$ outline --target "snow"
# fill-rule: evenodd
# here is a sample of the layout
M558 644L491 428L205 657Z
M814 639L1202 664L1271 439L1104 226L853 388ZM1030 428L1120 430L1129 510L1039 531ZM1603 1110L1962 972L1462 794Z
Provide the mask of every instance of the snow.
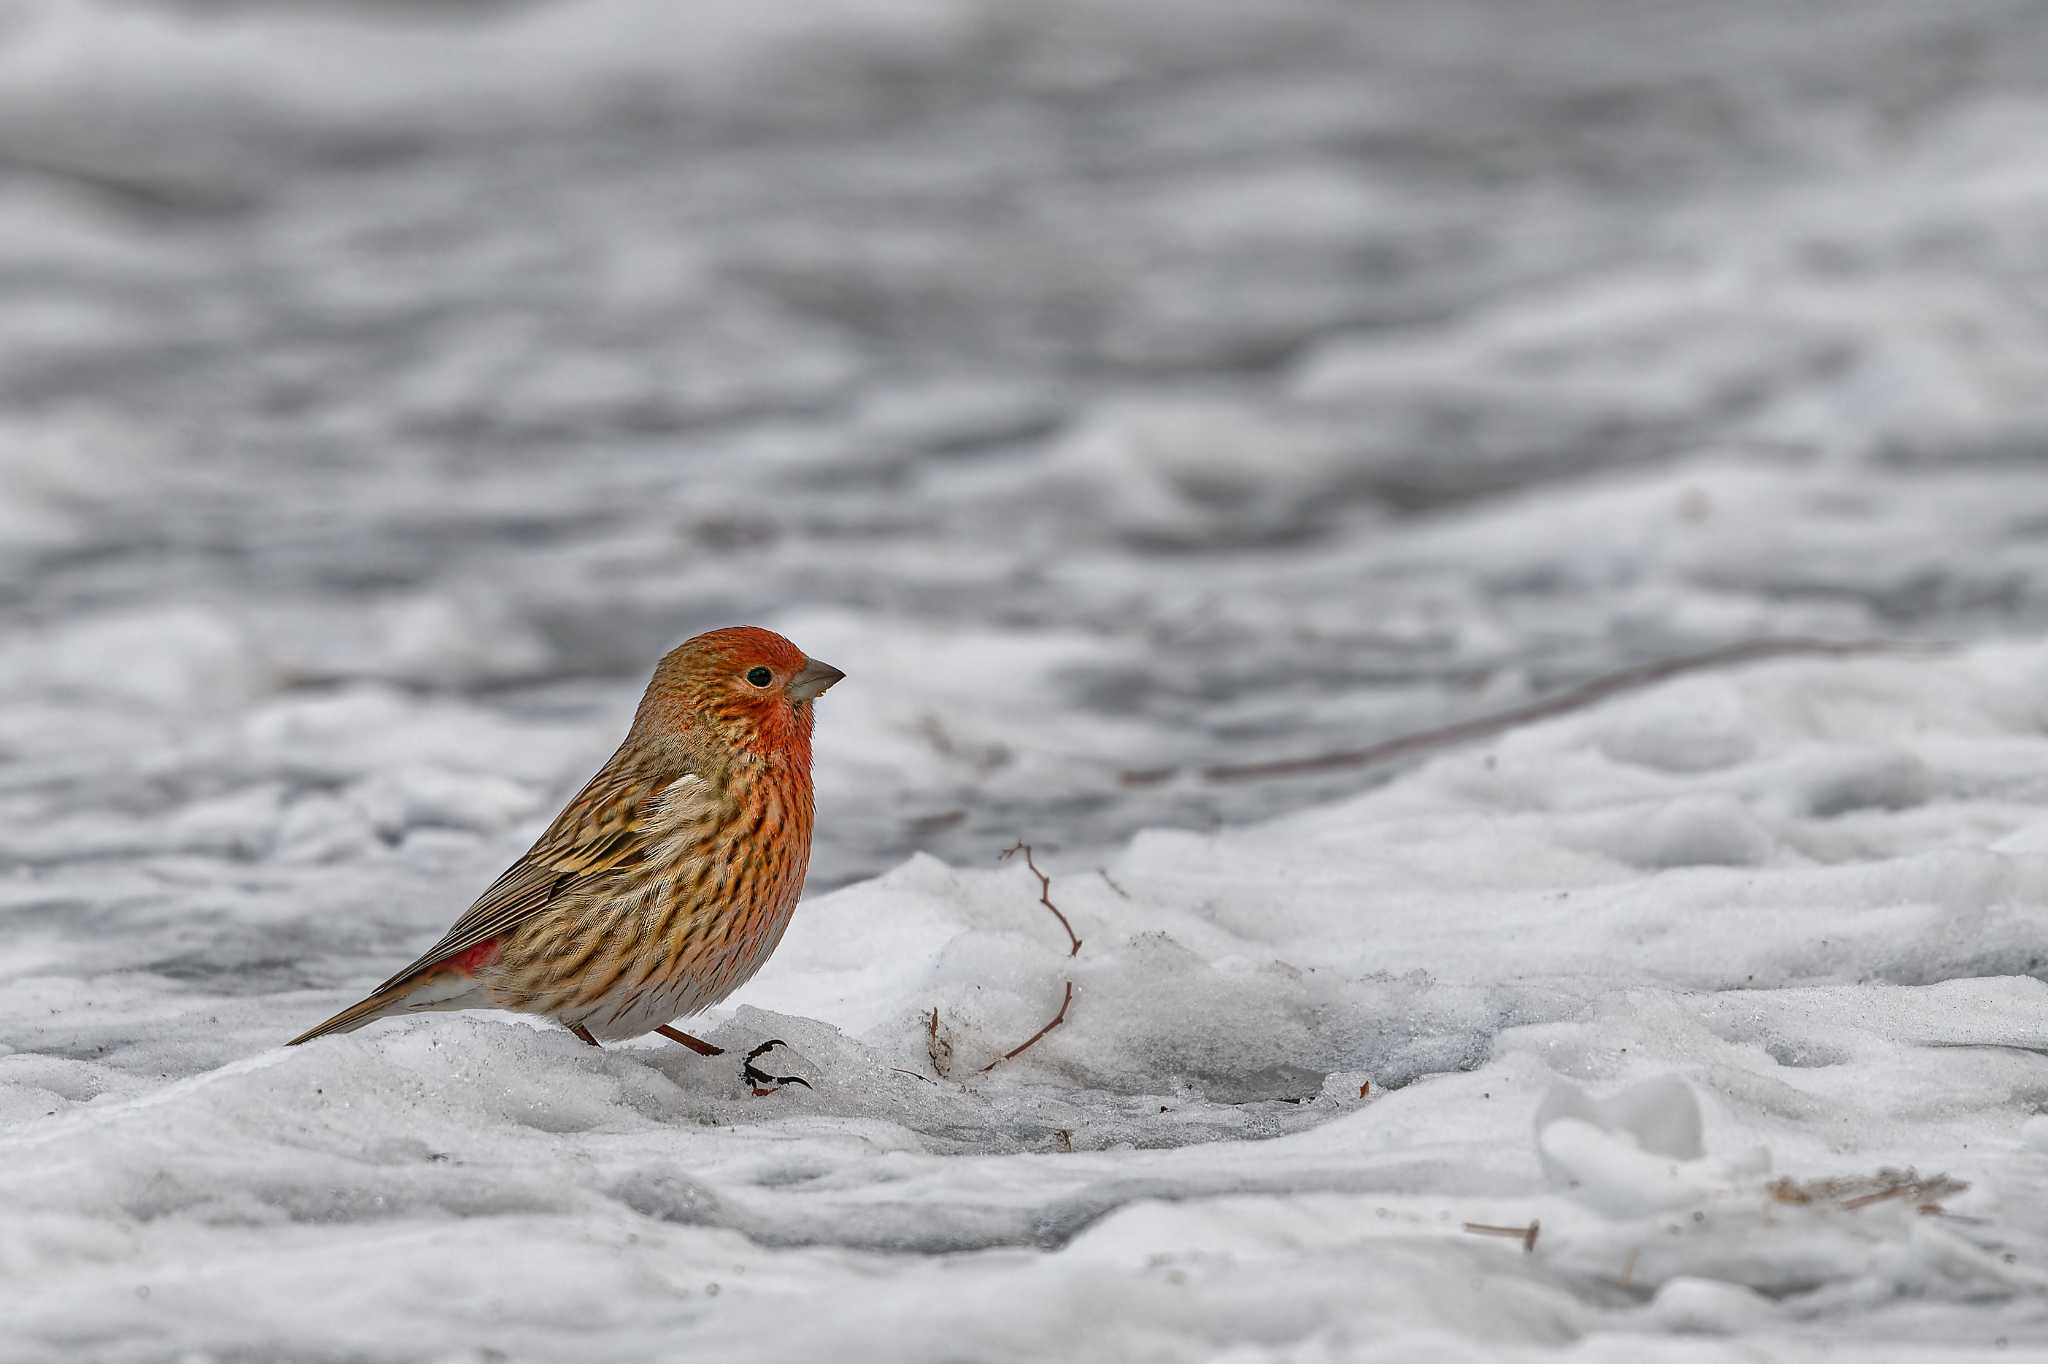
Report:
M566 1034L491 1015L407 1020L287 1053L279 1037L346 999L348 988L197 989L125 962L10 948L9 1052L0 1061L7 1259L20 1339L120 1356L189 1344L210 1352L402 1354L422 1341L540 1356L583 1340L618 1358L657 1338L735 1357L1191 1357L1229 1346L1254 1359L1301 1349L1439 1349L1636 1337L1645 1358L1703 1332L1796 1352L1814 1331L1869 1340L2036 1338L2044 1328L2040 1049L2048 1046L2048 989L2035 979L2048 860L1986 844L2038 828L2040 648L1984 645L1956 657L1775 663L1668 686L1457 753L1352 801L1237 830L1142 835L1101 870L1051 862L1052 894L1085 943L1071 958L1025 867L955 868L928 857L807 902L775 960L707 1035L730 1048L781 1036L777 1064L812 1081L766 1099L743 1096L733 1065L650 1040L595 1053ZM1936 1200L1788 1203L1772 1185L1908 1168L1968 1183ZM393 827L460 829L463 814L514 824L525 810L461 801L395 769ZM238 895L253 939L304 941L318 908ZM1661 747L1647 721L1708 695L1707 724L1740 726L1746 752L1675 724ZM1843 781L1885 752L1917 759L1914 799L1884 780ZM979 1069L1046 1021L1068 979L1076 986L1067 1022L990 1074ZM188 913L229 894L183 855ZM1539 1221L1536 1245L1462 1230ZM1719 827L1748 830L1753 855L1730 867ZM128 924L161 940L185 927L128 911ZM17 879L17 911L42 898Z
M840 0L821 8L626 0L0 5L0 1359L1434 1361L1993 1360L2048 1348L2048 482L2042 478L2048 34L2032 5L1821 0L1789 23L1765 0L1182 3L1171 14L1099 0ZM812 888L771 965L694 1031L809 1082L755 1098L735 1067L652 1038L600 1050L509 1015L423 1017L281 1048L430 942L611 750L654 657L698 628L768 623L849 674L821 705ZM1770 636L1913 646L1714 668L1403 763L1249 780L1212 770L1328 754L1497 710L1645 661ZM1021 836L1082 946L1042 907Z

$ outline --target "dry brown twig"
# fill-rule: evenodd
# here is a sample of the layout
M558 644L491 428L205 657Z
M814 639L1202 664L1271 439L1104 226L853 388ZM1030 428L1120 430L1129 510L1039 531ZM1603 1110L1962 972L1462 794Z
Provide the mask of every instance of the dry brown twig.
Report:
M1765 1187L1776 1202L1801 1206L1832 1205L1846 1211L1856 1211L1875 1204L1896 1199L1913 1199L1918 1211L1926 1215L1946 1215L1941 1207L1942 1200L1969 1189L1967 1183L1942 1173L1923 1177L1914 1169L1883 1169L1870 1176L1848 1176L1799 1181L1784 1176Z
M927 1031L927 1051L935 1072L943 1079L950 1074L952 1062L952 1046L950 1040L940 1037L939 1026L939 1009L935 1005L929 1013Z
M1064 984L1063 998L1056 1014L1026 1041L981 1068L981 1073L986 1073L1002 1062L1014 1059L1030 1048L1065 1021L1066 1014L1073 997L1073 983L1067 980Z
M1463 1223L1465 1233L1514 1238L1521 1241L1525 1253L1533 1253L1540 1231L1540 1220L1533 1220L1524 1227L1492 1225L1469 1222Z
M999 862L1021 852L1028 868L1040 883L1040 903L1054 915L1070 939L1070 959L1078 954L1082 941L1074 932L1071 923L1050 897L1050 878L1036 866L1031 846L1020 840L998 855ZM1064 1023L1075 990L1070 979L1065 981L1061 1003L1052 1018L1036 1032L1022 1043L982 1067L980 1073L986 1073L1005 1061L1011 1060L1022 1054ZM931 1014L931 1036L936 1042L937 1012L936 1007Z
M1070 957L1077 956L1083 941L1074 933L1071 924L1063 913L1050 899L1050 878L1036 866L1031 846L1020 840L998 854L998 861L1004 861L1021 852L1027 867L1040 883L1041 894L1039 902L1055 916L1070 939Z

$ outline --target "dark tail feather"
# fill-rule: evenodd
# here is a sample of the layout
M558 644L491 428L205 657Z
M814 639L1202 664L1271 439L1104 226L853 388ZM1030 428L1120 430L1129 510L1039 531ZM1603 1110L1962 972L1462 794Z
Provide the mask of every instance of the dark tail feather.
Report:
M414 978L384 988L292 1039L285 1045L296 1046L327 1034L351 1031L382 1016L411 994L418 981Z

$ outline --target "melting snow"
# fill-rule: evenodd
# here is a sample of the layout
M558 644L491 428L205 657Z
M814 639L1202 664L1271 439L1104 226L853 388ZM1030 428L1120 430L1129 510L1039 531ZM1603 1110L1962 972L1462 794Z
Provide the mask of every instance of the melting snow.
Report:
M1943 660L1777 663L1673 684L1451 755L1350 802L1220 834L1147 833L1101 868L1052 865L1052 895L1085 941L1073 958L1023 866L959 869L927 857L808 902L772 965L706 1031L729 1048L777 1035L814 1088L746 1098L732 1064L651 1040L594 1053L565 1033L494 1015L404 1020L288 1053L276 1043L354 987L134 972L115 943L91 964L17 942L1 1088L6 1273L18 1339L122 1355L190 1343L216 1353L401 1354L420 1346L627 1357L656 1343L737 1358L954 1358L1445 1353L1540 1342L1686 1358L1686 1336L1737 1334L1791 1353L1816 1332L1872 1342L2038 1336L2048 1292L2038 1109L2047 1103L2048 988L2028 975L2043 960L2039 710L2048 652L1987 646ZM201 953L229 934L216 901L242 905L248 952L286 953L337 907L264 888L215 889L196 873L178 891L100 880L101 904L169 896ZM1908 1167L1943 1183L1875 1198L1787 1192ZM1069 1018L1016 1060L980 1070L1043 1023L1072 981ZM17 912L48 898L40 877L12 883ZM1532 1242L1465 1229L1537 1225Z
M1593 0L1184 0L1168 16L1112 0L226 4L12 0L0 26L0 1359L1386 1361L2010 1358L2048 1328L2048 479L2042 478L2048 32L2032 2ZM746 619L776 626L850 672L821 708L813 891L768 970L696 1029L737 1051L774 1036L812 1088L748 1097L733 1064L652 1040L603 1050L504 1015L415 1018L286 1052L280 1045L429 943L609 751L654 657L682 635ZM1776 662L1687 677L1412 765L1261 782L1201 780L1202 767L1313 756L1495 710L1646 658L1785 635L1948 640L1949 652ZM1077 956L1005 845L1023 835L1084 944Z

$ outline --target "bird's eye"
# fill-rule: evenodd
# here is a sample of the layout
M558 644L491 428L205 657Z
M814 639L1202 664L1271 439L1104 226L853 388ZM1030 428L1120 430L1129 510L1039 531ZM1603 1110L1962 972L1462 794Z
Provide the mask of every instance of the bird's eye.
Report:
M767 688L773 680L773 674L769 668L762 666L756 666L746 674L746 680L752 685L758 688Z

